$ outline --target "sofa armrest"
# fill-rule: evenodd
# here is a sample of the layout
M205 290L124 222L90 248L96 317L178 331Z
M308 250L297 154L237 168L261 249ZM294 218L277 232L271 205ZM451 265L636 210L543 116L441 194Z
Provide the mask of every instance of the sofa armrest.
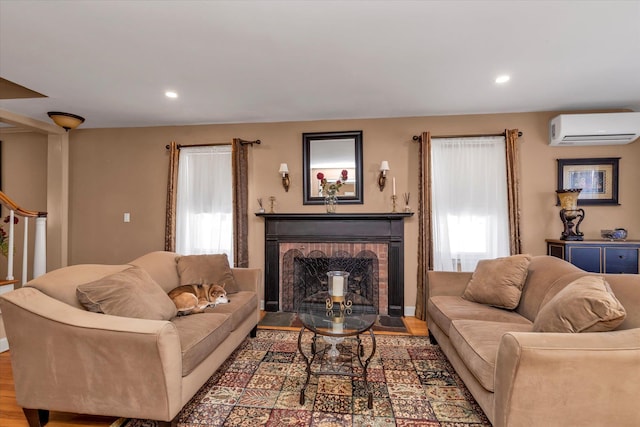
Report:
M635 426L640 425L640 413L636 399L640 394L640 328L600 333L507 333L502 337L497 356L495 378L495 406L494 423L495 427L542 426L560 425L567 426L600 425Z
M1 295L0 304L9 344L18 405L22 407L88 414L146 418L169 421L178 413L183 404L181 394L182 374L181 346L176 328L171 322L128 318L88 312L52 298L34 288L27 287Z
M232 269L232 273L239 289L243 291L251 291L255 292L259 295L261 281L262 279L262 270L258 268L240 268L236 267Z
M473 273L469 272L456 272L434 271L428 271L427 300L433 296L462 296Z

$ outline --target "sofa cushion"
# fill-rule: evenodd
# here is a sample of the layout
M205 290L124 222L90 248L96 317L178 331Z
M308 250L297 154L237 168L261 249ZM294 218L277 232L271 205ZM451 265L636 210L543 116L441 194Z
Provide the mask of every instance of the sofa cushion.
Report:
M176 307L165 292L151 277L146 271L135 266L122 271L104 277L95 281L79 285L76 290L77 297L81 304L89 311L119 316L155 320L168 320L176 316L177 312Z
M178 272L180 279L180 285L191 284L200 284L205 283L223 285L228 294L237 293L238 289L228 261L227 254L210 254L208 255L191 255L179 257L177 263Z
M597 332L613 330L624 321L626 314L625 309L616 298L604 278L600 276L583 276L570 283L556 294L547 304L542 307L535 320L533 326L534 331L539 332Z
M518 306L524 283L527 276L527 270L531 259L531 255L515 255L507 257L479 261L475 270L463 294L463 299L502 308L514 309Z
M544 305L543 301L545 297L557 281L566 276L574 276L571 280L563 283L566 285L579 276L589 274L584 271L564 260L553 256L541 255L533 257L528 267L527 275L520 299L520 302L516 310L517 312L533 322L540 308Z
M431 318L447 335L449 332L451 321L456 319L483 320L531 325L531 322L527 319L514 312L472 302L464 299L459 296L434 296L429 299L428 304L428 311Z
M220 345L229 335L231 331L231 321L229 315L214 313L200 313L190 316L180 316L173 319L172 322L177 328L180 340L182 359L182 376L186 376L190 373Z
M24 287L32 287L50 297L80 309L85 309L78 299L77 294L77 286L125 270L131 266L127 265L79 264L53 270L26 283Z
M532 324L498 322L478 320L454 320L449 331L449 337L452 345L455 349L467 368L484 388L492 392L494 391L495 365L500 341L503 335L508 332L532 332Z
M256 316L256 312L258 305L258 300L256 292L243 291L239 291L229 298L229 302L226 304L219 304L214 307L209 307L205 309L205 312L210 313L220 313L228 315L231 317L231 330L233 331L249 316Z
M615 329L618 330L640 328L640 309L635 308L640 306L640 280L640 274L607 274L604 277L617 299L626 309L626 317L622 324Z
M180 256L173 252L163 251L155 251L146 254L128 263L143 268L167 293L179 285L179 278L177 268L177 259Z

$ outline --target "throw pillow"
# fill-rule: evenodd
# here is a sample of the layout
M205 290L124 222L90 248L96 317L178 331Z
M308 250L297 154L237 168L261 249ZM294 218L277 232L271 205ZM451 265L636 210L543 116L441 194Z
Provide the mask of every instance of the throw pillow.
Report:
M194 284L208 284L223 285L228 295L239 291L230 267L227 254L211 254L209 255L191 255L178 257L177 266L181 285Z
M480 260L462 296L466 300L512 310L518 306L531 259L530 255L522 254L488 260Z
M603 276L583 276L572 282L555 295L549 302L542 307L535 319L533 326L534 332L599 332L613 330L623 322L626 316L626 312L624 308L616 298Z
M167 294L151 277L144 269L134 266L123 271L109 275L95 281L80 285L76 289L76 295L81 304L89 311L119 316L155 320L169 320L176 316L177 309Z

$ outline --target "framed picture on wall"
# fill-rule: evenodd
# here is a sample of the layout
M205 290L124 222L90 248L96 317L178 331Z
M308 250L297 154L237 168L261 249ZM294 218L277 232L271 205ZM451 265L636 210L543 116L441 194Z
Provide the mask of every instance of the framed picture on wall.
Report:
M618 174L619 158L584 158L580 159L557 159L558 167L558 178L557 189L581 189L578 201L578 205L619 205L618 200Z

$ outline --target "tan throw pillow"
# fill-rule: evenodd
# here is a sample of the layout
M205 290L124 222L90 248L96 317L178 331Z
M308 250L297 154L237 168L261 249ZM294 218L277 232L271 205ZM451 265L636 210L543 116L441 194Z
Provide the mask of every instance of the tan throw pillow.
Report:
M602 276L583 276L572 282L555 295L549 302L542 307L535 319L533 326L534 332L600 332L613 330L623 322L626 316L626 312L624 308L616 298L608 284Z
M181 285L190 284L208 284L223 285L228 295L239 291L237 286L229 264L227 254L211 254L209 255L191 255L178 257L177 266Z
M76 294L81 304L89 311L119 316L155 320L169 320L176 316L177 309L167 294L150 276L145 270L134 266L123 271L109 275L95 281L80 285L76 289Z
M523 254L488 260L480 260L462 296L466 300L512 310L518 306L526 277L531 256Z

